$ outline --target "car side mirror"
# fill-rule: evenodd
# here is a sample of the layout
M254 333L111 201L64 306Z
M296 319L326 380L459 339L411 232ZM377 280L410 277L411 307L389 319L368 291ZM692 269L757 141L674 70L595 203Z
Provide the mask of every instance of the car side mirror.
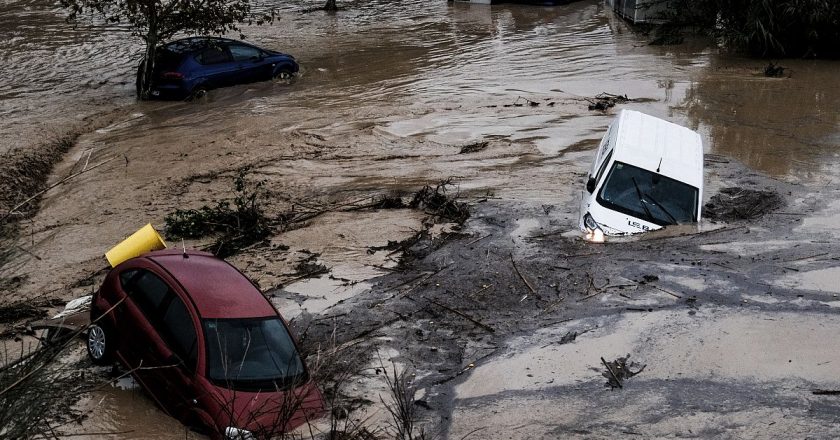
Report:
M589 193L593 193L595 189L596 185L596 181L594 177L590 176L589 177L586 183L586 189Z

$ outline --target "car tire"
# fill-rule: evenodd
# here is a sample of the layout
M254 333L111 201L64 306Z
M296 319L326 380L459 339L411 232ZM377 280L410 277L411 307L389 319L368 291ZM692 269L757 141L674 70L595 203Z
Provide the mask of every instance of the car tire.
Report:
M208 93L208 88L204 85L199 85L194 87L188 96L186 100L189 101L196 101L206 97Z
M108 365L113 363L113 353L115 342L113 332L107 325L99 323L94 323L88 328L88 332L86 344L88 355L92 362L97 365Z
M288 84L292 83L294 79L294 74L291 69L286 68L282 68L275 71L272 75L272 79L277 82Z

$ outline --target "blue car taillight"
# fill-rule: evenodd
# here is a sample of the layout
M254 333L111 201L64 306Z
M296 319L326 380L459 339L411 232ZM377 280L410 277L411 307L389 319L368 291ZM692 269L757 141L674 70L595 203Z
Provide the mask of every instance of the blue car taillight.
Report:
M165 72L161 74L161 78L165 79L176 80L181 80L185 77L182 73L178 72Z

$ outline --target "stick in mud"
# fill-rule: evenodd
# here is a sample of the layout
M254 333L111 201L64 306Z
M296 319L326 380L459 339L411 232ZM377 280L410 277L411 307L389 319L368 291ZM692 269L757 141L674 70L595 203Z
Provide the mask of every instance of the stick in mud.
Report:
M535 290L529 282L523 275L517 266L512 253L510 253L510 259L512 263L513 267L518 275L522 280L529 290L539 298L539 296Z
M495 333L495 329L460 311L440 303L434 300L429 299L430 302L435 305L451 312L468 320L474 324L486 330L491 333Z
M609 373L615 381L618 387L623 389L622 381L621 381L618 377L613 371L609 364L607 363L603 357L600 358L600 359L605 367L606 367Z

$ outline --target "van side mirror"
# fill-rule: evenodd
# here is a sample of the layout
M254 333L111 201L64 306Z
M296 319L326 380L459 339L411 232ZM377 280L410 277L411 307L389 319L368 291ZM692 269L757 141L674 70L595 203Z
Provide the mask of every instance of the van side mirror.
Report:
M596 181L594 177L590 176L589 177L586 183L586 189L589 193L593 193L595 189L596 185Z

